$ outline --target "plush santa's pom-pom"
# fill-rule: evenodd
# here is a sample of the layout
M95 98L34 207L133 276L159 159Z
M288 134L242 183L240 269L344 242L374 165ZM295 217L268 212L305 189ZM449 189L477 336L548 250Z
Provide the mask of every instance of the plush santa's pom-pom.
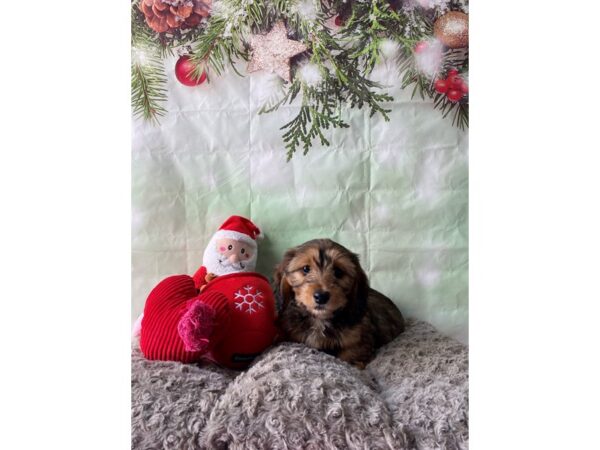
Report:
M178 324L178 331L179 335L183 341L186 352L187 351L199 352L208 350L210 336L212 332L215 318L215 310L210 306L198 300L189 307L180 320Z

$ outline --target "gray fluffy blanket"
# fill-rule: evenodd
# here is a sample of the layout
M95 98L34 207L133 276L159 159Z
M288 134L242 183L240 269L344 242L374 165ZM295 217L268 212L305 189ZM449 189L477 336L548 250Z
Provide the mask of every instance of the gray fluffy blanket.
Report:
M243 373L208 365L193 365L145 360L134 342L132 358L132 448L137 449L462 449L468 448L468 349L463 345L441 335L425 322L408 319L406 331L381 350L363 372L333 357L298 344L284 343L268 349Z

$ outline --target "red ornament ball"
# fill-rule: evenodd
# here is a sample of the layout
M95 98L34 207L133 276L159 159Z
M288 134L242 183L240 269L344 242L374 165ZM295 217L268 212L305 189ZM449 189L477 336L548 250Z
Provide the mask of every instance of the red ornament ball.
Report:
M176 77L181 84L192 87L202 84L207 78L206 71L203 71L199 79L197 79L192 76L195 65L191 61L189 55L182 55L178 60L175 66L175 71Z
M448 77L454 75L458 75L458 70L453 68L448 71Z
M453 102L457 102L463 97L463 93L461 91L454 89L450 89L452 90L448 90L447 94L446 94L449 101Z
M334 20L335 25L339 27L341 27L343 26L345 22L343 18L339 15L337 15Z
M434 85L434 89L439 93L443 94L447 92L449 88L447 80L437 79Z
M465 95L468 94L469 88L468 89L468 84L463 80L461 84L461 90Z

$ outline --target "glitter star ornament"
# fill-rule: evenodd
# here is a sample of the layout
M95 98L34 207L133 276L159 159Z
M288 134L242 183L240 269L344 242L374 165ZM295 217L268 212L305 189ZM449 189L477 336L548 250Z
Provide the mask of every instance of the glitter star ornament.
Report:
M252 35L249 40L250 45L252 49L252 56L247 69L250 73L262 70L277 74L285 80L291 83L291 67L290 58L306 51L308 47L300 42L288 39L286 26L282 21L278 21L266 35Z

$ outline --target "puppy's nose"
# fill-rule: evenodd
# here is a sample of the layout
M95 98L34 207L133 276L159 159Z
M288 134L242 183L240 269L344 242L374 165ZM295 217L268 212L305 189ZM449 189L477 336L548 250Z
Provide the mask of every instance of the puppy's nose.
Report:
M313 295L314 299L317 304L322 305L327 303L330 297L330 293L326 291L316 291Z

